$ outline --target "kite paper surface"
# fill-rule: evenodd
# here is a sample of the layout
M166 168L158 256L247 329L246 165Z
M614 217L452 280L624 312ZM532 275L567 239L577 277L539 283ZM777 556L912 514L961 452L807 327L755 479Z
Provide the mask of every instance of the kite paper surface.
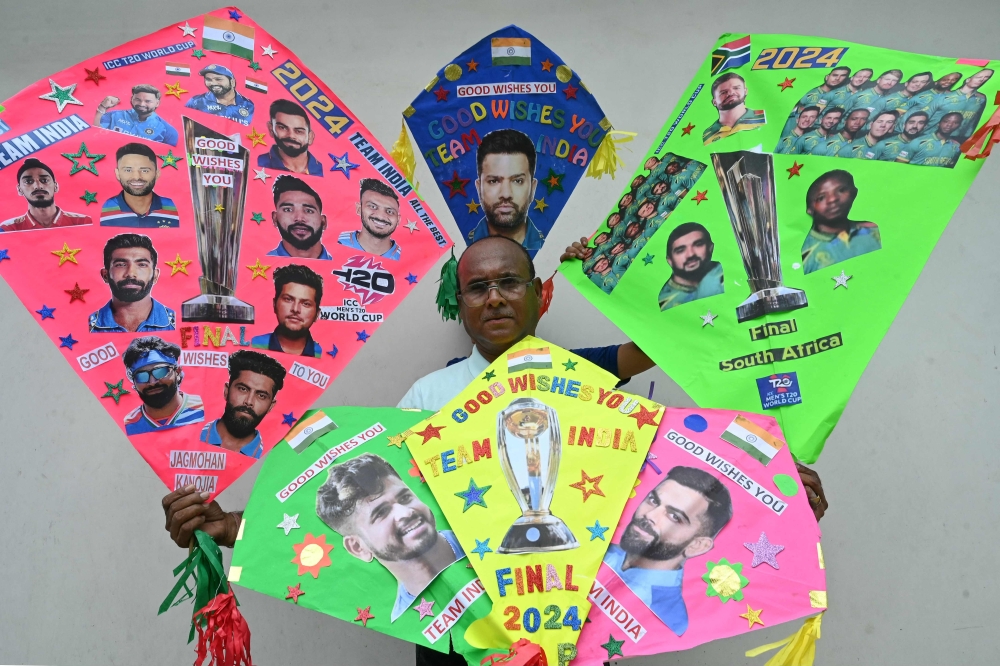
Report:
M618 379L574 354L530 335L492 363L485 373L436 414L403 433L411 454L449 521L494 605L491 614L471 625L463 637L472 647L507 649L522 638L541 646L553 665L571 651L589 609L587 595L608 543L601 535L616 523L651 442L662 407L654 402L614 390Z
M627 657L688 649L702 643L816 614L826 608L826 583L819 529L778 424L769 416L728 410L667 408L637 486L616 527L607 536L610 545L590 594L593 608L578 643L578 657L574 664L598 666L615 656Z
M487 36L443 67L403 114L467 244L491 234L491 229L518 227L524 229L522 244L534 257L611 126L597 102L576 73L536 37L512 24ZM498 150L509 155L494 154L480 177L477 153Z
M337 425L296 454L290 439L281 441L267 458L255 483L235 547L229 577L231 582L404 640L448 652L450 630L488 613L491 604L445 518L399 437L393 436L429 416L429 412L388 408L335 407L308 414L304 421L321 414Z
M7 194L0 202L0 273L141 454L170 489L191 483L215 496L275 443L343 368L450 243L360 120L286 47L234 7L199 16L128 43L37 82L6 102L0 117L0 183ZM394 230L383 239L388 250L373 255L369 227ZM228 367L235 352L241 355L232 383Z
M782 35L723 35L668 118L630 185L592 239L586 260L563 263L561 272L700 404L755 411L766 410L780 423L795 458L815 462L863 371L982 163L961 158L959 145L992 110L1000 80L985 61L960 60L900 52L817 37Z

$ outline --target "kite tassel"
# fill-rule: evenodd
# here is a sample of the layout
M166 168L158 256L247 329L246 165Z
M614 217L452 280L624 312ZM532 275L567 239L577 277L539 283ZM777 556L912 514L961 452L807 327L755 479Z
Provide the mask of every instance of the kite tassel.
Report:
M454 247L452 247L451 256L442 267L436 301L438 309L444 321L459 319L458 288L457 268L458 264L454 254Z
M413 178L415 173L416 161L411 141L406 128L405 120L401 120L401 130L397 139L391 148L390 155L408 182L413 183L414 189L418 190L418 184L414 182Z
M755 648L746 652L745 657L754 657L778 648L782 649L768 660L764 666L813 666L815 657L816 645L821 633L821 622L823 613L820 614L805 621L800 629L790 636L780 641Z
M541 300L539 310L539 318L545 314L548 311L552 301L554 293L554 276L556 272L554 272L548 279L543 282L542 289Z
M961 145L961 151L968 160L984 159L990 155L993 145L1000 142L1000 107L998 107L989 120ZM997 102L1000 103L1000 93L998 93Z
M605 175L609 175L614 179L616 170L626 168L618 153L619 145L632 141L638 133L615 130L610 130L605 135L591 160L586 172L586 176L600 180Z
M204 607L195 612L194 619L197 627L198 637L194 666L202 666L206 657L210 656L209 666L251 666L250 641L250 632L246 621L239 610L231 589L227 592L221 593L214 598Z

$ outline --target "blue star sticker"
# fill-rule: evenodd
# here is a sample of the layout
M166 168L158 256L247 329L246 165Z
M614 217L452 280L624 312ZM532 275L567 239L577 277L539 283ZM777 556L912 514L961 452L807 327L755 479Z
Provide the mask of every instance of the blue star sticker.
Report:
M282 416L283 416L282 424L291 426L295 424L296 419L295 418L294 413L290 413L284 414L283 412Z
M367 334L366 330L361 330L363 331L357 332L357 341L365 342L371 337L370 334Z
M417 276L411 273L409 273L406 277L407 282L412 285L417 283Z
M586 529L590 531L591 535L591 542L599 537L602 541L606 540L604 535L610 528L601 526L599 520L596 520L594 526L587 526Z
M652 263L655 257L651 254L647 253L643 259L645 265L648 265Z
M477 554L480 556L480 560L482 561L486 553L494 552L489 546L490 537L485 540L486 541L482 541L475 539L476 543L476 547L470 551Z
M467 490L455 493L454 494L465 501L463 509L463 513L474 505L478 505L483 507L488 508L484 498L485 493L491 488L491 485L481 487L477 486L474 480L470 477L469 486Z
M229 10L229 18L233 20L238 21L242 18L242 15L236 10Z
M61 340L60 348L65 347L71 350L73 349L73 345L79 342L72 337L72 333L64 337L59 335L60 342Z
M349 181L350 179L350 171L358 167L360 165L349 162L348 153L346 150L343 156L336 156L331 153L327 153L334 162L329 171L341 171Z
M0 249L0 263L4 260L11 260L8 253L8 249Z
M50 318L54 319L53 311L57 308L50 308L46 305L43 304L42 309L35 311L41 315L41 320L46 320L44 319Z
M336 358L337 355L339 351L336 345L332 344L332 349L326 352L328 354L332 357L330 358Z

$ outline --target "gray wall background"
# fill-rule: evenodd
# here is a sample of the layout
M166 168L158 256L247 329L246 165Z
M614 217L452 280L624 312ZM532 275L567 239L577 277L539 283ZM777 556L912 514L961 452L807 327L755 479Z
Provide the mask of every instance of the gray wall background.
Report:
M818 664L994 664L1000 641L993 625L997 576L998 467L995 424L1000 373L997 354L1000 227L1000 156L993 157L970 190L860 382L818 465L832 506L823 524L830 604L819 649ZM186 555L168 539L159 502L165 489L3 282L0 286L0 436L3 448L0 481L0 662L40 664L190 664L194 655L186 640L189 608L156 617L157 606L172 585L171 570ZM296 52L388 147L399 132L400 112L441 65L489 32L514 21L548 44L582 75L617 128L640 132L627 163L632 170L718 35L730 31L812 34L909 51L958 57L999 58L1000 3L991 0L771 1L595 2L344 2L316 0L271 3L247 0L240 7ZM182 0L168 2L0 0L0 100L32 82L111 47L213 8L211 3ZM456 323L442 323L434 307L435 283L424 279L317 404L393 405L414 380L468 351L470 342ZM240 588L238 594L252 633L256 664L413 664L412 645ZM538 333L566 347L623 342L624 336L558 276L552 309ZM623 186L621 178L582 182L536 260L543 278L554 270L561 247L594 229ZM763 664L743 657L744 650L787 636L796 626L769 627L687 652L629 661L641 665ZM655 380L657 400L686 407L691 400L657 368L632 381L632 391L643 392ZM454 239L458 232L422 161L415 179ZM243 507L258 469L254 469L219 498L226 510Z

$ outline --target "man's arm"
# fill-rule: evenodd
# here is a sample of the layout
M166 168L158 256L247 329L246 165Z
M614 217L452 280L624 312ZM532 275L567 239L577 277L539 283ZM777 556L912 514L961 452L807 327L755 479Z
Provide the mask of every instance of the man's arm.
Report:
M808 500L816 518L817 522L822 518L829 506L823 489L821 480L817 472L797 462L796 467L800 475L801 480L805 489Z
M630 342L619 346L617 355L618 365L618 375L620 379L627 379L652 368L656 365L651 358L647 355L633 342Z
M172 540L180 547L185 548L189 546L194 531L199 529L205 532L221 546L232 547L235 542L242 516L242 511L225 513L217 502L204 503L210 493L197 493L194 485L189 485L164 496L162 503L166 518L166 529L170 534Z

